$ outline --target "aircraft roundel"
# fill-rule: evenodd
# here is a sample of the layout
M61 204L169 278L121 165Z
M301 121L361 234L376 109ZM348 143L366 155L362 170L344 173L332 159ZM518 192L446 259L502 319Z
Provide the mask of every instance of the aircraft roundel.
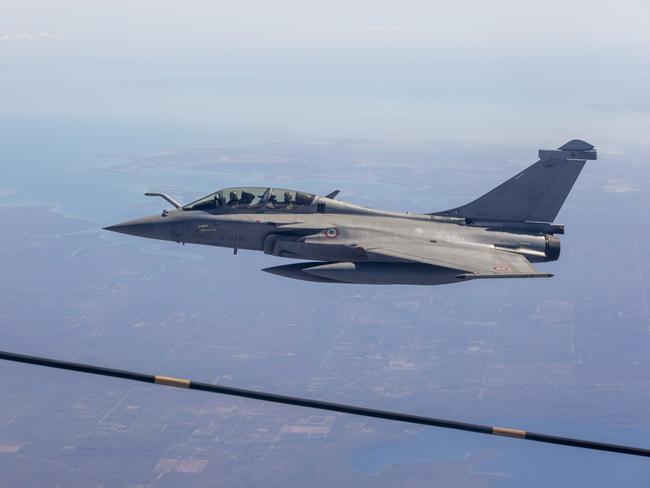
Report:
M336 228L331 227L331 228L326 229L325 234L326 237L332 239L336 238L338 234L338 232Z

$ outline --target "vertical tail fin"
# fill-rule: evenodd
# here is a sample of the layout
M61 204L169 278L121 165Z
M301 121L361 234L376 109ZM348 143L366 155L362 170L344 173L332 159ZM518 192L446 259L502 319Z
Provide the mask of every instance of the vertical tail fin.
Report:
M580 140L572 140L562 146L557 150L539 150L539 161L477 199L463 206L433 214L480 220L546 222L553 222L587 160L595 160L597 156L594 146Z

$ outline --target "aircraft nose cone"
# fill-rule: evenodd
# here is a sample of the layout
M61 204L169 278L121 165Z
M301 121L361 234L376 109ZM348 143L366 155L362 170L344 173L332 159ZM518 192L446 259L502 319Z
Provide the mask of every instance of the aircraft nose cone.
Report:
M168 218L155 215L131 220L104 227L105 230L141 237L157 239L171 239L171 232L172 228L171 223Z

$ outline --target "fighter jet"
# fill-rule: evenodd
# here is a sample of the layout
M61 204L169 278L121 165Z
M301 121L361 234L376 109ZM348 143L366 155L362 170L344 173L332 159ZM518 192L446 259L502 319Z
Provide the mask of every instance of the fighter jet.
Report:
M539 150L539 160L510 179L468 204L448 210L423 214L379 210L337 200L338 190L324 196L299 191L269 187L242 187L222 189L183 206L165 193L149 193L145 195L162 197L175 207L162 213L109 226L107 230L148 238L231 248L262 251L270 255L309 261L263 269L275 275L314 282L333 283L433 285L492 278L540 278L553 276L535 268L532 263L558 260L560 253L560 241L557 236L564 233L564 226L553 222L587 160L596 160L595 147L581 140L572 140L555 150Z

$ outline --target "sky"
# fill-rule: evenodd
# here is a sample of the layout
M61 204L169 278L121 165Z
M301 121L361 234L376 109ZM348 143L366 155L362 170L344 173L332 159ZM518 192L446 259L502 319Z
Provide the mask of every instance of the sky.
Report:
M0 5L0 120L126 125L146 133L166 127L175 143L199 145L317 137L547 141L559 143L578 136L598 145L643 142L650 127L650 31L647 27L650 5L647 1L495 1L317 2L113 1L1 0Z

